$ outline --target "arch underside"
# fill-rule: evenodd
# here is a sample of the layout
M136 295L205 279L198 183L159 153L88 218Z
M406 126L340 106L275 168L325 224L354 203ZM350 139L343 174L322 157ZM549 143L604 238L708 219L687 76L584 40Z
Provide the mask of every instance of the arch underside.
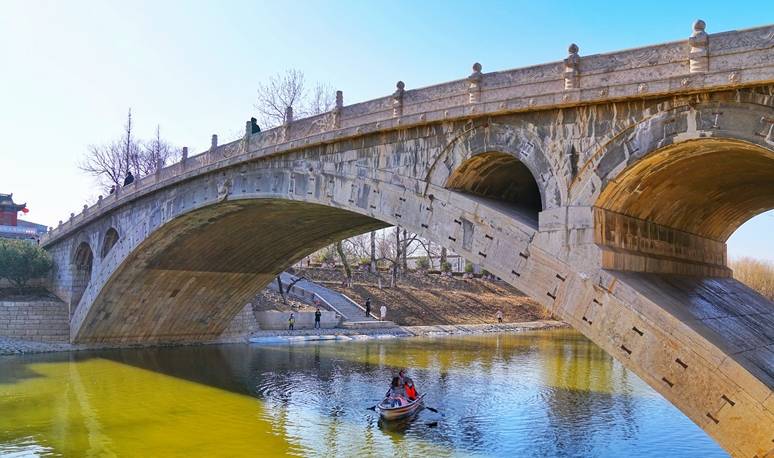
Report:
M190 212L167 223L142 243L102 289L77 336L78 342L185 341L214 339L220 335L233 316L279 273L308 254L338 240L388 226L370 217L326 206L276 199L257 199L221 203Z
M506 204L537 226L538 214L542 209L541 194L535 179L530 171L525 165L510 154L498 152L488 152L474 155L460 165L448 178L445 187L452 190L463 192L494 201L498 201Z
M724 242L743 223L754 216L774 207L774 153L759 146L740 141L708 138L684 142L665 148L642 159L616 179L601 193L597 206L617 213L621 213L717 241Z
M619 270L728 277L731 273L727 266L726 241L735 230L753 216L774 208L774 151L740 140L703 138L678 143L653 152L626 169L608 183L595 203L595 240L603 249L602 267Z

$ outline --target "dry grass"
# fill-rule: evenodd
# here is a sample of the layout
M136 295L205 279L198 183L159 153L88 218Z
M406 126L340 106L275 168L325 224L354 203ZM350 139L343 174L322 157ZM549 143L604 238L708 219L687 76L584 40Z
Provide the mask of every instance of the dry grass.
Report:
M350 288L343 288L337 284L328 284L327 286L345 293L354 300L363 303L366 297L371 297L374 311L383 304L387 306L387 318L401 325L474 324L496 323L496 312L502 309L505 322L531 321L549 318L551 314L517 290L502 282L491 282L478 279L463 280L455 279L440 281L435 285L423 285L419 287L408 284L401 284L397 287L380 289L374 284L359 283ZM420 283L421 278L414 281L405 283Z
M734 278L744 283L758 292L770 300L774 300L774 262L761 260L747 257L731 260L730 267L732 268Z

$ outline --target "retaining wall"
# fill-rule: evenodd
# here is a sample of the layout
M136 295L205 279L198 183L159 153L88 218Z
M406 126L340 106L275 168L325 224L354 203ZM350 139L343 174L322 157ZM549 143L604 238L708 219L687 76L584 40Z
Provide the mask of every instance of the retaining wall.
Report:
M49 301L31 301L27 302L17 301L0 301L0 337L34 341L57 342L69 342L69 327L67 305L60 301L47 300Z

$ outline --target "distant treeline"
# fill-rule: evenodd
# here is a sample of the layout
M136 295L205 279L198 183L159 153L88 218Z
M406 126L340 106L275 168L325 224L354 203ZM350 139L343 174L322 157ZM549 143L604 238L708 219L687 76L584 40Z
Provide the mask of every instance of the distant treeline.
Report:
M774 262L761 260L747 257L731 260L731 266L734 278L744 283L757 291L764 296L771 300L774 300Z

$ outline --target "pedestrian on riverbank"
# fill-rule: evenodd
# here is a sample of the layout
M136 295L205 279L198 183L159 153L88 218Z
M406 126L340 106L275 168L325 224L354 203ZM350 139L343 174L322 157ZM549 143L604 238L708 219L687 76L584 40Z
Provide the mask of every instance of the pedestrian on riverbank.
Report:
M383 304L380 308L380 317L381 321L384 321L386 316L387 310L386 306L384 305Z
M320 322L321 320L321 312L319 307L316 308L315 314L314 327L315 329L319 329L321 326Z
M294 313L291 312L288 321L288 329L290 330L294 330L294 326L295 320Z
M502 323L503 321L503 314L502 310L498 310L496 316L498 323Z
M365 302L365 315L367 319L370 316L371 312L371 299L372 298L368 297Z

